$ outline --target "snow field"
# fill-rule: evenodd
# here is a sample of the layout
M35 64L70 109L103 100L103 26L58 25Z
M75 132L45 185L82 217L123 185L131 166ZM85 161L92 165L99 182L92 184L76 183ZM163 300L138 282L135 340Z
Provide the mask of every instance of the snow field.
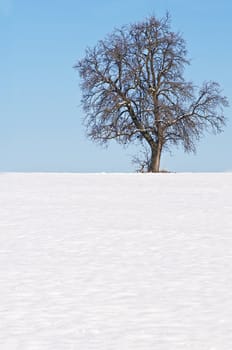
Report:
M190 174L30 174L0 174L0 350L149 350L232 350L232 173Z

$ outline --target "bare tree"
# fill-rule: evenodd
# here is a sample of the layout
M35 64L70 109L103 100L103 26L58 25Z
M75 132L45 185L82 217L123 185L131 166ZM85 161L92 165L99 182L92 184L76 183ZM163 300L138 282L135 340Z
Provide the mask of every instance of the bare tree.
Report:
M187 57L185 42L179 33L172 32L170 28L170 19L168 13L163 19L158 19L153 16L143 22L130 25L117 29L93 48L88 48L83 59L78 62L75 66L81 78L82 104L85 114L84 124L87 130L87 135L94 141L105 144L114 139L125 145L131 142L145 143L149 149L149 161L145 160L143 164L143 170L146 165L146 171L159 172L161 155L162 151L180 143L187 152L195 151L195 144L206 131L217 133L221 132L225 122L222 108L228 106L228 101L226 97L222 96L219 84L215 82L205 82L200 89L195 87L192 82L185 81L183 75L185 66L189 64Z

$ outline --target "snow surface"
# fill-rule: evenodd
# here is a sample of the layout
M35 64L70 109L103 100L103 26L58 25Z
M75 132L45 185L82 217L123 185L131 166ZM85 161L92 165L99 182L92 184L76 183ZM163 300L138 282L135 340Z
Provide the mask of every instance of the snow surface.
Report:
M38 174L10 174L0 174L0 350L17 350L175 350L232 350L232 174Z

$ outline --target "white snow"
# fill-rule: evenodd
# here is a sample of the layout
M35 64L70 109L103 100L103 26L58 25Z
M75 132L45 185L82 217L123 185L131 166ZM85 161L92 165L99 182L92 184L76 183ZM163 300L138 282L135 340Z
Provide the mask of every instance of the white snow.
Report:
M204 174L10 174L0 174L0 350L6 350L198 350L232 350L232 173Z

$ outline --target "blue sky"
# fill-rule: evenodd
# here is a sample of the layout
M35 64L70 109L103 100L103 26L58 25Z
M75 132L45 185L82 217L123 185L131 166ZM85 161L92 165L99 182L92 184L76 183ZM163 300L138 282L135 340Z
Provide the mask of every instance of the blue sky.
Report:
M130 157L138 151L134 146L124 149L114 142L106 150L86 139L84 128L81 123L83 115L80 105L79 77L72 67L78 59L83 58L85 47L95 45L98 40L103 38L116 27L143 19L150 15L163 16L168 9L172 17L172 28L181 32L186 41L191 64L186 73L186 77L198 84L206 80L214 80L220 83L231 104L232 89L231 78L232 49L231 42L232 23L231 18L232 4L230 0L213 1L159 0L50 0L31 1L27 0L0 0L0 52L1 56L0 79L0 171L27 171L126 172L135 170ZM185 154L181 149L174 148L171 154L164 154L160 167L174 171L232 171L232 124L231 107L225 110L228 122L224 133L218 136L206 136L198 145L196 155Z

